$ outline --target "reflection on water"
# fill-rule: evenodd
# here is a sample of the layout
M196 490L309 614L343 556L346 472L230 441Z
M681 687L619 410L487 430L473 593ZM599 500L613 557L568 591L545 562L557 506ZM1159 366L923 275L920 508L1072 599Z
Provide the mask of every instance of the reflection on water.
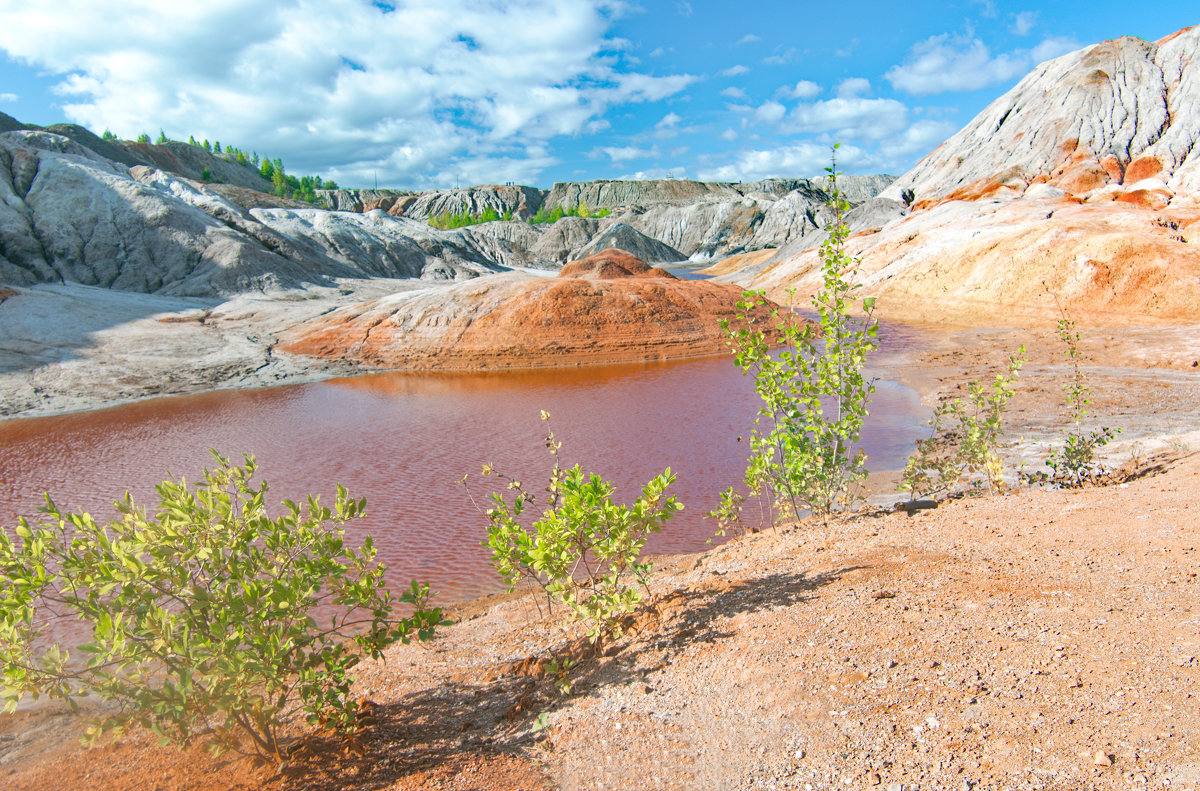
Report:
M394 588L406 586L410 578L429 580L443 603L499 589L482 544L485 523L457 481L491 462L535 489L550 467L539 410L550 411L566 465L577 462L613 481L623 501L632 501L641 485L670 465L679 477L672 490L687 507L648 547L652 553L692 551L705 547L713 526L702 514L716 505L718 492L740 479L747 447L737 439L748 435L757 405L751 379L741 375L726 356L691 361L479 374L382 374L285 387L157 399L101 411L0 423L0 521L9 526L18 514L33 514L48 490L60 507L111 517L111 502L128 489L144 504L166 472L193 480L211 462L208 447L235 457L253 451L276 502L315 491L331 499L336 482L368 501L367 517L349 526L351 534L372 533ZM875 470L898 468L920 434L925 413L912 391L880 381L863 441ZM885 347L905 347L916 340L910 331L892 325L882 332ZM484 482L475 474L475 498L483 505Z

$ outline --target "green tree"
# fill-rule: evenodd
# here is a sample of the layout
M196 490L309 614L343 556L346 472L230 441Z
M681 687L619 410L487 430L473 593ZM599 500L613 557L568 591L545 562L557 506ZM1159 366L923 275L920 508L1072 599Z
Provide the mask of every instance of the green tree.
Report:
M141 143L150 143L151 139L148 133L143 132L138 135L136 142Z
M106 129L102 135L102 139L108 141L115 141L119 138L110 130Z
M791 311L772 308L773 327L756 327L751 311L770 304L761 292L747 292L740 304L739 326L722 321L740 370L755 377L755 389L762 401L750 440L751 453L744 479L751 494L766 494L773 505L777 521L797 517L805 509L821 516L853 506L862 495L857 484L867 475L865 454L856 448L875 382L862 374L868 354L878 346L873 298L856 298L853 280L858 262L847 254L844 244L850 233L844 219L849 206L837 187L836 159L827 170L830 182L830 205L835 214L821 249L823 286L811 299L811 306L818 316L818 327L796 321ZM710 514L718 519L720 532L737 520L743 498L731 489L722 496L722 505ZM771 348L780 340L784 349L776 354Z
M9 712L26 693L73 700L90 694L121 704L88 732L92 738L140 725L181 746L202 740L216 752L231 748L283 763L289 751L282 729L296 718L344 733L353 727L357 711L348 674L363 654L377 656L392 640L426 639L441 620L439 610L428 608L428 588L415 584L401 599L414 609L409 617L396 620L370 537L359 551L347 546L341 525L362 515L366 502L352 499L339 485L332 510L311 495L304 505L284 500L284 514L272 518L266 508L267 484L254 485L255 462L248 455L242 467L218 456L218 464L193 491L181 480L158 485L159 505L152 514L126 497L116 504L120 518L101 526L88 514L64 513L49 499L37 524L21 519L15 529L0 531L0 681L0 692ZM64 620L82 620L91 630L90 640L72 651L46 640Z

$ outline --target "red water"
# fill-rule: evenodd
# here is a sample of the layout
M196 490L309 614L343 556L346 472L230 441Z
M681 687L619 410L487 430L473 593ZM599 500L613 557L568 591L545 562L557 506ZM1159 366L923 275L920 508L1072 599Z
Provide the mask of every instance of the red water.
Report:
M477 476L481 463L493 463L536 489L550 467L539 410L550 411L566 464L579 463L613 481L623 502L631 501L645 482L669 465L679 477L672 489L686 507L647 548L656 554L704 549L714 527L702 514L716 505L719 491L741 479L747 446L736 439L749 433L757 404L751 383L724 357L669 363L471 375L374 375L302 385L156 399L100 411L0 422L0 524L10 526L18 515L33 515L48 490L60 507L108 518L112 502L128 488L139 503L152 505L153 487L168 472L194 481L210 462L209 447L238 460L243 452L254 452L274 501L318 492L331 499L337 482L367 501L367 517L347 526L351 535L372 534L393 587L405 587L412 577L431 582L441 604L501 589L483 546L485 523L458 482L469 471L481 506L490 480ZM911 391L881 380L863 439L874 471L901 467L927 415ZM894 326L884 333L885 346L911 345L913 336Z

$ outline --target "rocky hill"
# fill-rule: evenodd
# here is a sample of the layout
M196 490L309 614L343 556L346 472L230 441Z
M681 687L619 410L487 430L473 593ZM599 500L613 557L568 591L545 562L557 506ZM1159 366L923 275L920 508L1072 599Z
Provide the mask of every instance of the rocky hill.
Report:
M737 321L741 289L708 281L679 279L623 251L610 249L564 266L556 278L516 272L495 275L441 289L395 294L346 307L298 325L281 336L277 351L392 369L419 370L485 370L674 359L723 353L727 345L721 319ZM760 322L770 321L770 310L761 306L753 316Z
M1161 193L1158 198L1167 202L1177 193L1200 194L1200 155L1195 146L1200 133L1200 29L1198 25L1153 43L1126 36L1045 62L887 189L883 196L899 199L904 190L912 190L919 206L945 199L978 199L1012 191L1022 192L1034 183L1046 183L1076 197L1100 197L1094 191L1108 187L1113 196L1138 190Z
M822 180L780 179L741 184L665 181L558 184L549 192L522 186L486 186L420 193L382 190L324 190L326 210L269 195L270 185L253 169L193 145L169 142L157 144L104 140L78 126L31 127L4 115L0 122L0 222L0 282L17 286L48 282L65 282L169 295L207 297L329 283L331 278L368 277L459 279L512 267L551 268L609 247L618 247L654 263L707 258L784 245L815 233L829 220ZM522 218L543 209L582 205L614 209L606 218L567 217L555 223L491 222L443 232L428 226L430 218L465 212L477 215L488 209ZM873 196L889 182L888 177L852 177L847 186L858 197Z
M483 186L421 193L381 190L333 190L320 192L327 208L360 212L380 209L392 215L427 221L440 215L466 213L480 215L486 209L526 220L540 209L568 209L579 206L613 211L612 219L595 226L594 233L608 229L609 223L619 223L673 250L674 260L640 241L638 249L621 247L654 261L719 258L738 253L779 247L819 231L828 220L828 184L823 177L810 179L770 179L754 182L734 183L679 180L600 181L557 183L548 191L524 186ZM839 186L846 198L856 205L872 200L894 180L886 175L844 176ZM585 248L580 244L555 247L556 254L523 256L531 266L554 266L613 244L596 240Z
M1078 317L1093 323L1173 322L1200 318L1200 61L1200 27L1191 27L1154 43L1124 36L1045 62L897 181L851 214L858 235L849 246L862 260L860 272L868 291L880 297L879 309L896 317L975 323L1051 320L1058 314L1053 294ZM727 279L780 292L787 286L816 287L816 233L785 245L774 254L727 261L720 268Z

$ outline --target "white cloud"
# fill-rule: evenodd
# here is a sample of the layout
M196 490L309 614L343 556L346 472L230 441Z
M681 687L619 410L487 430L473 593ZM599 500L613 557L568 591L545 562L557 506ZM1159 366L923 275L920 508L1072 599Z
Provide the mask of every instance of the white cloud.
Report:
M795 48L791 48L771 56L764 58L763 63L770 65L784 65L795 59L797 52Z
M6 92L4 93L0 93L0 102L10 103L18 101L19 97L16 93Z
M736 43L736 45L742 45L756 42L762 40L760 36L749 33L741 37Z
M1009 27L1010 31L1016 35L1021 36L1027 35L1032 29L1036 23L1039 14L1035 11L1024 11L1015 15Z
M665 116L655 125L657 129L668 128L676 126L682 119L682 117L672 111Z
M774 177L809 177L823 174L823 169L830 164L831 146L820 143L805 141L792 145L763 150L744 151L738 154L734 162L697 174L701 180L728 181L743 181ZM866 152L853 146L842 145L838 150L838 170L855 170L871 160Z
M681 166L669 168L658 168L621 175L617 177L617 180L646 180L669 179L682 179L687 177L686 168Z
M1029 51L1021 50L993 56L988 47L977 38L942 34L930 38L913 46L903 64L892 67L884 76L896 89L916 95L975 90L997 82L1007 81L1024 74L1033 66L1033 56Z
M690 17L693 13L693 9L690 3L685 0L679 0L676 4L677 11L681 16Z
M622 162L658 156L658 150L654 148L648 149L643 149L632 146L624 146L622 147L599 147L591 152L593 156L597 156L601 154L606 155L614 163Z
M720 91L720 95L733 99L743 99L747 96L744 90L740 88L731 86Z
M1033 48L1031 52L1034 64L1040 63L1074 51L1081 47L1080 43L1069 37L1049 37Z
M849 57L859 45L860 41L857 37L852 39L845 47L836 49L834 54L838 57Z
M998 15L998 11L994 2L994 0L970 0L975 4L980 6L980 12L983 17L988 18L996 18Z
M858 139L875 141L897 134L906 127L908 120L908 107L895 99L853 97L840 97L818 102L797 105L779 125L783 131L825 134L836 140Z
M871 86L870 81L864 78L847 78L840 82L836 89L836 95L840 98L846 99L860 96L871 93Z
M724 130L719 136L722 140L731 141L737 139L738 135L737 131L731 128Z
M958 130L958 125L947 121L936 121L927 119L916 122L898 134L892 135L880 141L877 150L883 160L889 164L898 163L902 166L929 153Z
M616 104L657 101L682 91L695 77L618 71L613 53L628 45L608 35L614 6L606 0L527 0L518 4L464 0L413 0L388 11L364 0L280 3L275 0L139 0L102 4L86 0L61 0L32 9L26 2L0 0L0 50L47 72L63 75L56 89L71 120L128 137L162 128L174 137L216 138L283 159L298 173L323 168L323 175L345 182L368 183L374 170L390 183L433 186L448 172L471 170L483 181L503 181L516 172L529 181L551 158L530 156L527 144L585 131ZM486 175L489 161L495 163L495 175Z
M660 57L664 55L667 50L660 46L651 51L649 54L650 57Z
M747 67L739 64L723 70L719 72L721 76L729 77L742 75L747 73L751 70Z
M773 101L769 101L758 107L755 111L755 119L760 122L765 123L773 123L778 121L784 117L787 111L784 105Z
M801 80L791 87L785 86L777 92L780 95L801 100L808 100L814 98L820 94L821 90L820 86L814 82L806 80Z

